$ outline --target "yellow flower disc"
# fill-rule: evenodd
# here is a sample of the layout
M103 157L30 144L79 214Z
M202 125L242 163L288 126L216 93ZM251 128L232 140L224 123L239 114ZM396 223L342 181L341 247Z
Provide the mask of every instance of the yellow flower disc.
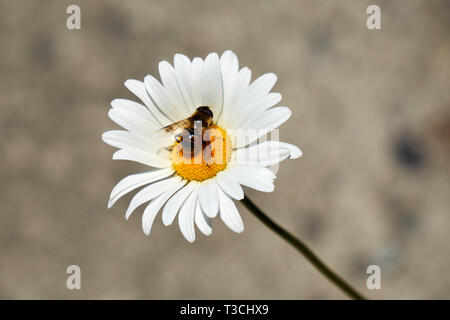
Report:
M183 179L201 181L214 177L219 172L225 169L231 154L231 144L228 138L227 140L226 130L216 126L207 130L210 137L207 142L201 144L201 153L199 148L197 151L185 147L190 143L176 143L172 150L171 157L174 169Z

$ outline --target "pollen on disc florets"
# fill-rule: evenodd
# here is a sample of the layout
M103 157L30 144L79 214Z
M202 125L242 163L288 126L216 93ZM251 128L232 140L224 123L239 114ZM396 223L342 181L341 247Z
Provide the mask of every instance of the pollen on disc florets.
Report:
M231 154L231 146L230 139L228 139L225 130L217 126L208 129L209 138L207 143L202 143L202 152L199 152L187 150L187 152L181 143L176 143L172 149L171 156L174 170L183 178L187 180L191 180L202 181L213 177L219 172L225 169Z

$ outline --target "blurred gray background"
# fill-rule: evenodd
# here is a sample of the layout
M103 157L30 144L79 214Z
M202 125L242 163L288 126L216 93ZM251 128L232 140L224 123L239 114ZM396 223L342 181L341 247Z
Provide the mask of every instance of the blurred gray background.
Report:
M274 193L268 194L247 190L249 196L277 221L309 244L329 265L371 298L450 298L450 220L449 173L450 148L449 37L450 6L448 1L293 1L143 1L12 1L0 0L0 299L52 298L249 299L284 299L347 298L294 250L254 218L241 204L237 204L247 229L240 236L227 229L219 219L214 220L212 237L198 235L194 245L184 240L176 224L166 229L158 215L149 238L141 229L141 208L127 222L123 216L131 196L125 197L108 212L106 205L110 190L122 177L145 168L137 164L110 160L114 149L101 142L101 132L118 127L106 116L112 98L136 98L122 85L127 78L143 79L146 74L157 74L158 60L171 60L177 51L192 57L231 49L239 56L241 66L250 66L254 79L265 72L275 72L279 78L274 90L284 94L281 104L291 107L293 116L281 129L281 139L299 146L304 151L304 158L282 162ZM73 263L82 269L82 290L66 290L66 268ZM66 7L72 3L81 6L82 30L66 29ZM366 29L366 8L370 3L381 6L382 30ZM382 290L366 290L366 267L379 264L382 274Z

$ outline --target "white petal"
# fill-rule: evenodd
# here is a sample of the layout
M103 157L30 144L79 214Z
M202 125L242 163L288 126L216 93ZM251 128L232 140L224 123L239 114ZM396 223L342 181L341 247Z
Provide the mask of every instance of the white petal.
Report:
M227 128L235 128L235 127L232 121L234 119L237 109L237 102L244 91L248 86L251 78L251 71L247 67L243 67L233 79L231 79L226 92L224 92L224 106L220 117L218 120L219 125L223 126Z
M220 205L220 216L222 220L229 228L235 232L240 233L244 230L244 225L241 217L233 201L222 191L218 187L218 193Z
M149 136L154 132L156 128L146 119L129 111L121 109L115 108L109 109L108 115L111 119L119 125L131 132L139 133L144 135Z
M262 75L252 82L249 87L249 93L250 91L252 96L253 95L257 96L269 93L275 84L277 80L277 76L273 73L268 73Z
M152 225L157 214L160 209L165 202L162 201L164 195L165 194L161 195L156 199L150 202L144 211L143 215L142 216L142 226L143 230L146 235L149 235L151 230Z
M194 101L194 109L199 106L204 105L202 97L202 76L204 63L202 59L197 57L193 59L192 63L191 78L192 94Z
M225 93L231 82L234 78L238 72L238 69L239 65L237 56L231 51L227 49L222 55L220 59L221 69L223 82L224 94L224 99L226 95Z
M276 107L265 111L261 114L255 118L248 120L246 124L242 125L242 128L248 130L247 137L239 137L236 142L233 146L235 148L242 148L275 129L288 120L291 115L291 110L286 107Z
M300 149L295 146L290 144L277 141L265 141L256 145L246 148L242 148L234 151L232 155L232 162L239 163L257 163L263 166L271 166L289 157L293 159L300 157L302 153L301 153Z
M212 231L211 221L210 220L203 212L200 205L200 202L197 200L195 212L195 222L200 231L207 236L211 235Z
M153 141L146 138L139 134L127 131L121 130L112 130L106 132L102 134L102 138L104 142L114 147L123 149L130 148L134 148L146 150L151 151L155 151L162 146L157 144Z
M267 151L259 151L259 153L253 153L251 150L249 153L247 148L243 149L240 149L233 153L234 158L233 159L233 163L240 164L257 164L266 167L274 165L288 158L290 154L288 149L278 149Z
M187 118L189 115L184 105L177 105L168 94L165 89L157 79L150 75L147 75L144 80L147 91L150 93L151 97L158 107L169 117L172 122L175 122Z
M242 112L237 116L233 120L235 128L240 128L247 120L251 116L258 116L266 110L274 106L281 101L282 97L281 93L274 92L269 93L256 98L247 104L242 106Z
M160 127L161 126L158 121L150 112L146 107L141 104L134 101L129 100L125 99L114 99L111 103L112 108L122 110L126 112L131 112L149 121L154 128L156 129Z
M159 67L160 77L165 89L167 94L170 98L179 108L183 109L183 113L190 117L191 113L187 105L178 82L177 76L175 70L169 62L165 61L159 62Z
M244 198L244 193L242 189L242 188L234 177L226 172L226 170L218 173L216 177L218 177L216 179L219 185L223 191L225 191L228 195L236 200L240 200Z
M253 166L246 166L235 166L227 169L227 173L233 175L237 181L241 184L259 191L266 192L272 192L274 189L273 179L275 178L274 174L268 169L264 167L252 165Z
M168 168L164 169L159 169L152 171L139 173L130 175L118 182L111 192L108 204L108 209L119 199L124 195L142 186L159 180L165 178L169 176L174 172L172 168Z
M277 107L269 109L256 118L250 119L247 123L243 125L244 128L261 129L265 129L270 131L278 127L283 123L290 117L292 113L290 109L286 107Z
M261 76L251 83L246 90L242 93L238 102L238 106L239 110L245 111L251 108L251 103L267 95L274 85L277 79L276 75L272 73L268 73Z
M175 72L177 79L178 84L185 101L189 114L191 114L194 112L196 105L193 95L192 90L192 83L191 85L192 77L192 66L191 62L188 57L182 54L176 54L174 58L174 62Z
M215 120L217 119L222 109L223 101L223 95L222 80L220 63L218 55L215 53L210 53L205 60L203 67L202 74L202 105L210 106L210 107L213 112Z
M218 205L217 190L216 185L215 187L216 182L215 178L211 178L204 182L200 183L198 190L198 195L200 204L203 210L208 217L213 218L217 215L218 209Z
M290 159L296 159L301 157L302 155L302 151L296 146L288 143L280 142L279 143L281 148L284 148L289 150L290 154Z
M178 221L180 229L183 235L189 242L193 242L195 239L194 216L195 211L196 207L197 198L197 194L194 190L186 200L180 210L178 217Z
M177 191L186 184L187 180L182 180L176 183L162 194L158 197L149 203L144 212L142 218L142 224L143 230L146 235L150 234L151 229L154 219L159 211L169 198Z
M154 104L151 99L147 91L143 82L132 79L128 79L130 80L125 81L125 86L139 98L147 107L152 114L158 121L162 125L160 126L165 126L170 124L171 122Z
M230 100L232 94L231 89L232 91L232 83L238 72L239 65L237 57L232 51L228 50L223 53L220 59L222 77L223 91L223 104L222 113L223 113L226 108L230 106L229 100ZM223 116L220 114L219 119Z
M195 188L197 183L192 181L184 187L176 193L175 193L173 197L168 201L163 210L162 216L163 224L166 226L170 225L173 221L178 211L186 199L192 192Z
M177 176L170 178L159 181L152 184L139 191L132 199L127 210L125 214L126 219L128 219L134 210L141 205L157 197L168 189L178 184L181 180L181 178Z
M116 151L113 155L113 160L126 160L133 161L147 165L152 167L161 168L166 168L171 166L172 162L168 159L158 156L156 153L144 151L139 149L123 149Z

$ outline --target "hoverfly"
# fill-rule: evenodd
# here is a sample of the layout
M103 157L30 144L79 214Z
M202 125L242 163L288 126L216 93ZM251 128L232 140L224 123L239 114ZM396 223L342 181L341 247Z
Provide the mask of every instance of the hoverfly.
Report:
M213 119L213 113L209 106L201 106L196 108L195 112L188 118L173 123L160 129L161 130L167 133L173 133L179 129L182 129L181 133L175 134L175 141L182 145L183 151L187 150L191 157L196 155L203 150L207 148L211 141L208 130L216 125ZM196 141L201 141L201 151L194 142Z

